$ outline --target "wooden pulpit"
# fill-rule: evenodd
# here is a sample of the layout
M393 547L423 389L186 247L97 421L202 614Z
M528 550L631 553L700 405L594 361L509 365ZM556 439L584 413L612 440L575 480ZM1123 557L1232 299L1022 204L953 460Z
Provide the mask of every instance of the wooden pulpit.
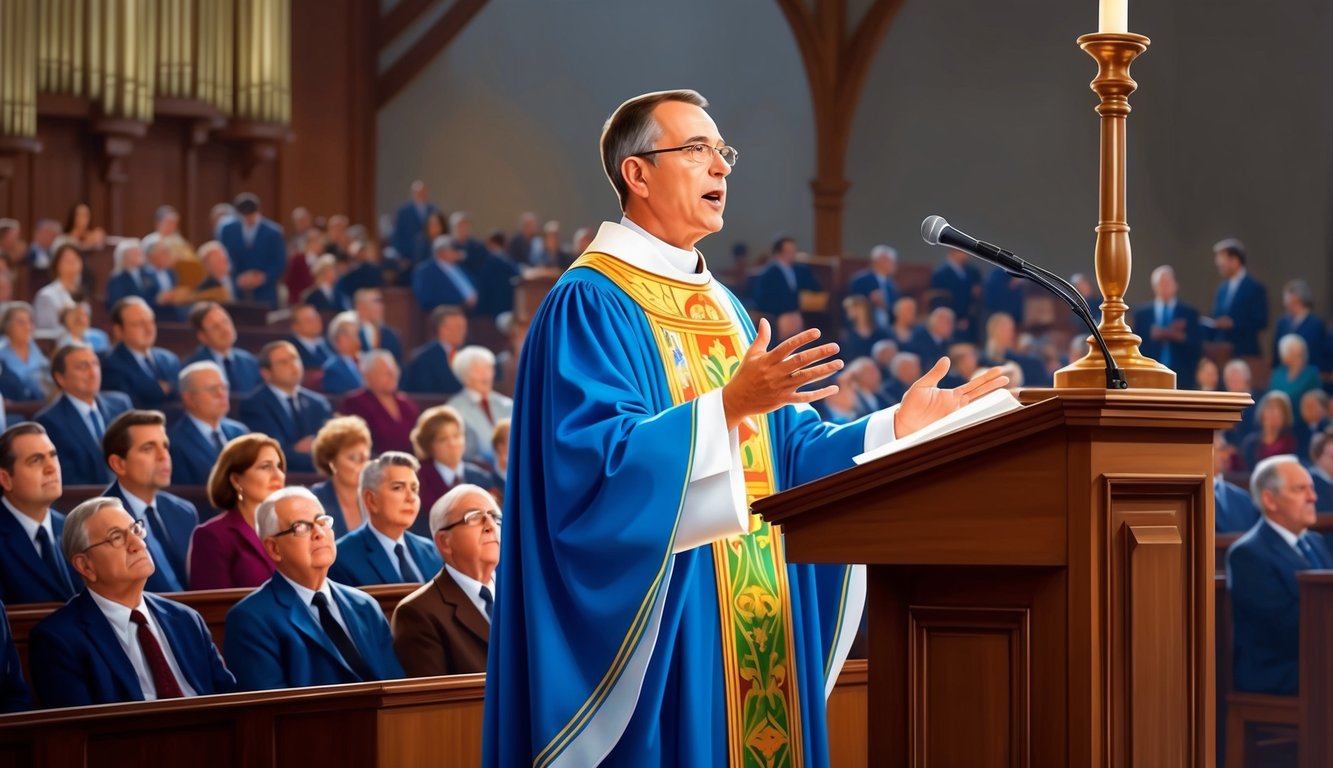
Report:
M1232 426L1251 399L1245 395L1164 390L1032 389L1019 395L1026 408L757 502L754 511L783 528L789 561L868 564L869 659L868 700L870 766L1214 766L1212 430Z

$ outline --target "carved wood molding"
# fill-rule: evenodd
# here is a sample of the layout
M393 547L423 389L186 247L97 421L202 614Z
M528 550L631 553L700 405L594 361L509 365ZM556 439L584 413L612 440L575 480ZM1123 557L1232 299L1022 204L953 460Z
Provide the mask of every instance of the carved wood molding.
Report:
M399 58L390 65L379 77L377 83L377 106L382 107L391 100L425 69L458 35L486 4L487 0L455 0L448 10ZM381 31L381 46L387 42L386 32ZM382 31L390 21L386 18L381 23Z
M842 250L842 214L846 192L850 185L845 176L846 153L852 122L870 65L884 36L905 0L876 0L847 33L847 0L817 0L813 10L802 0L777 0L798 45L809 81L816 128L816 176L811 182L815 211L815 252L826 255L840 255Z

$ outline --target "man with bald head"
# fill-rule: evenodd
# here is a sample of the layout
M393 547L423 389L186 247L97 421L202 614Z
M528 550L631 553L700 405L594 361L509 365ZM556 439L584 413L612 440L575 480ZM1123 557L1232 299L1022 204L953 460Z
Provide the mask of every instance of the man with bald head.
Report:
M490 625L496 591L494 575L500 556L500 532L502 515L492 496L478 485L460 484L437 500L430 511L430 531L444 565L433 578L398 604L392 622L395 650L409 677L485 672Z
M79 504L68 516L61 543L65 558L84 580L86 588L34 628L30 636L30 663L35 691L44 707L62 707L161 699L235 691L235 678L227 669L201 616L192 608L145 591L145 584L156 568L146 542L148 525L132 517L118 498L97 497Z
M359 590L330 581L327 573L338 555L331 520L316 497L305 487L288 487L272 493L256 510L259 535L277 571L265 584L235 605L226 615L226 656L242 690L259 690L402 678L404 672L393 652L389 626L377 601Z

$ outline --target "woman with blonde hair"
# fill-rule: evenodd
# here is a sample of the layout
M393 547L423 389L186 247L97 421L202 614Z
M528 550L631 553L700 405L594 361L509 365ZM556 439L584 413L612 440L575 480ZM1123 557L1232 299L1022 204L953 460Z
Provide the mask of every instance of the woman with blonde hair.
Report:
M311 456L315 469L329 479L313 486L311 490L320 501L327 515L333 518L334 534L339 537L359 527L363 523L358 498L358 485L361 471L371 456L371 435L365 420L358 416L340 416L328 420L315 435L311 448Z

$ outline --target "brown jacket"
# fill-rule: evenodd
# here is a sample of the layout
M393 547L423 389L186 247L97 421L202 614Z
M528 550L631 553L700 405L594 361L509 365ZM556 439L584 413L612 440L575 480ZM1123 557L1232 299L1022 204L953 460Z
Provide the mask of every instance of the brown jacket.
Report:
M433 578L399 602L392 617L392 630L396 654L409 677L485 672L490 624L444 568Z

